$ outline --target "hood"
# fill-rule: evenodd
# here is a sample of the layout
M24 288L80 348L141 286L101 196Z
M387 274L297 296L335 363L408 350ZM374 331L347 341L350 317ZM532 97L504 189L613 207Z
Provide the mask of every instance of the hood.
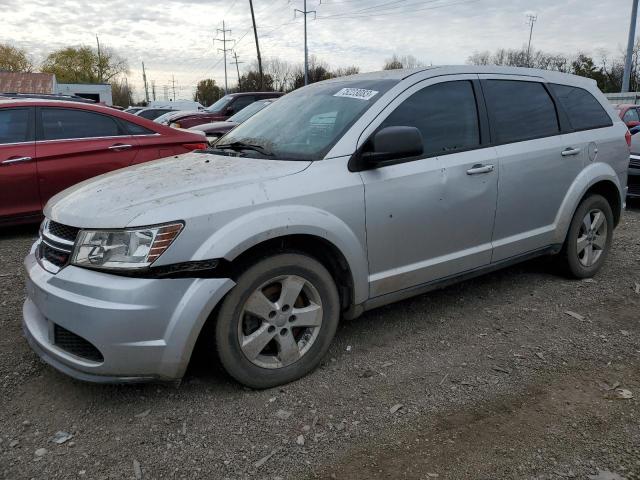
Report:
M259 184L266 180L299 173L311 164L307 161L287 161L224 156L195 152L141 164L111 172L80 183L56 195L47 203L44 212L47 217L62 224L84 228L121 228L127 226L138 226L135 221L136 217L154 210L162 217L162 209L170 205L193 202L194 198L200 198L252 183ZM205 209L215 203L203 200L202 204ZM162 218L156 223L177 220L177 218Z
M190 128L189 130L196 131L200 131L206 134L211 133L215 133L226 132L236 127L238 124L237 122L223 121L218 122L214 122L205 124L198 125Z
M171 121L180 120L189 117L197 117L205 115L218 116L222 116L222 112L207 112L209 111L200 111L180 112L171 117Z

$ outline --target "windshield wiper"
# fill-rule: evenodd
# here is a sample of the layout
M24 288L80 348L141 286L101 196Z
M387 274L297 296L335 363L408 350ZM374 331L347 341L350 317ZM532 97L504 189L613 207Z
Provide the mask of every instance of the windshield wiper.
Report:
M236 141L228 144L214 145L213 149L220 149L243 150L253 150L267 156L273 156L274 154L263 147L259 145L250 144L239 141Z

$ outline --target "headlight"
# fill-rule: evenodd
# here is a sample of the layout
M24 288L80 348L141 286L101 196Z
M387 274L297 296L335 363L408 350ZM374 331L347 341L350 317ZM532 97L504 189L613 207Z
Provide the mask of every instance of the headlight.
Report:
M100 269L135 269L150 266L166 250L179 234L183 227L183 223L170 224L132 229L108 230L81 230L78 235L71 263L78 266Z
M180 123L176 122L171 122L169 125L170 127L175 128L180 128Z

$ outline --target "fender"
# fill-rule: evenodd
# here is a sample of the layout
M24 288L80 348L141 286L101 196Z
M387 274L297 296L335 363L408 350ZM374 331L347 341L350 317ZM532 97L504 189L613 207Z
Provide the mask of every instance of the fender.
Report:
M621 198L621 205L625 205L622 197L624 189L621 187L619 178L615 171L609 164L599 162L591 164L584 168L576 178L568 190L561 205L554 222L556 226L554 237L554 243L559 244L563 244L565 240L573 215L586 192L595 184L602 181L609 181L615 185Z
M353 232L343 220L328 212L311 206L289 205L280 205L252 211L233 220L215 231L194 254L192 260L201 260L213 258L222 258L231 261L250 248L267 240L288 235L303 234L316 236L332 243L344 256L352 272L354 287L354 301L357 305L368 299L368 263L364 240L364 223L361 232Z

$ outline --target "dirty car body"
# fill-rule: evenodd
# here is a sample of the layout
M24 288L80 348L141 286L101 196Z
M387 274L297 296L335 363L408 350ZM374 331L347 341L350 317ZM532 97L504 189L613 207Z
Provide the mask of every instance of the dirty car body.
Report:
M209 322L215 324L218 349L232 349L222 364L239 381L254 387L270 386L300 377L319 362L304 363L310 355L325 353L333 331L322 330L337 316L354 317L363 311L538 255L559 253L575 232L579 245L598 241L598 211L606 212L610 231L617 222L624 207L629 150L624 125L592 81L558 73L527 69L465 66L379 72L320 82L289 94L227 134L215 149L127 168L74 186L48 202L41 234L25 261L28 277L23 326L31 346L51 365L76 378L95 381L177 380L183 376L195 344ZM549 122L523 117L526 128L510 128L504 113L520 114L503 92L522 89L539 103L534 110L549 113ZM249 291L270 275L282 285L252 328L244 316L261 290ZM579 126L568 98L586 94L595 123ZM587 211L595 227L583 231L574 219L586 200L597 197L597 203ZM428 118L443 118L428 125L414 119L422 107L436 104L440 98L444 108L431 111ZM321 307L322 315L297 330L286 323L298 321L314 307ZM299 296L289 305L282 301L287 281L299 282ZM251 355L245 346L264 333L267 347ZM595 245L585 266L588 275L595 271ZM235 298L247 301L245 309L229 303ZM246 375L235 368L246 363ZM252 284L246 295L238 290ZM588 255L581 249L577 261Z

